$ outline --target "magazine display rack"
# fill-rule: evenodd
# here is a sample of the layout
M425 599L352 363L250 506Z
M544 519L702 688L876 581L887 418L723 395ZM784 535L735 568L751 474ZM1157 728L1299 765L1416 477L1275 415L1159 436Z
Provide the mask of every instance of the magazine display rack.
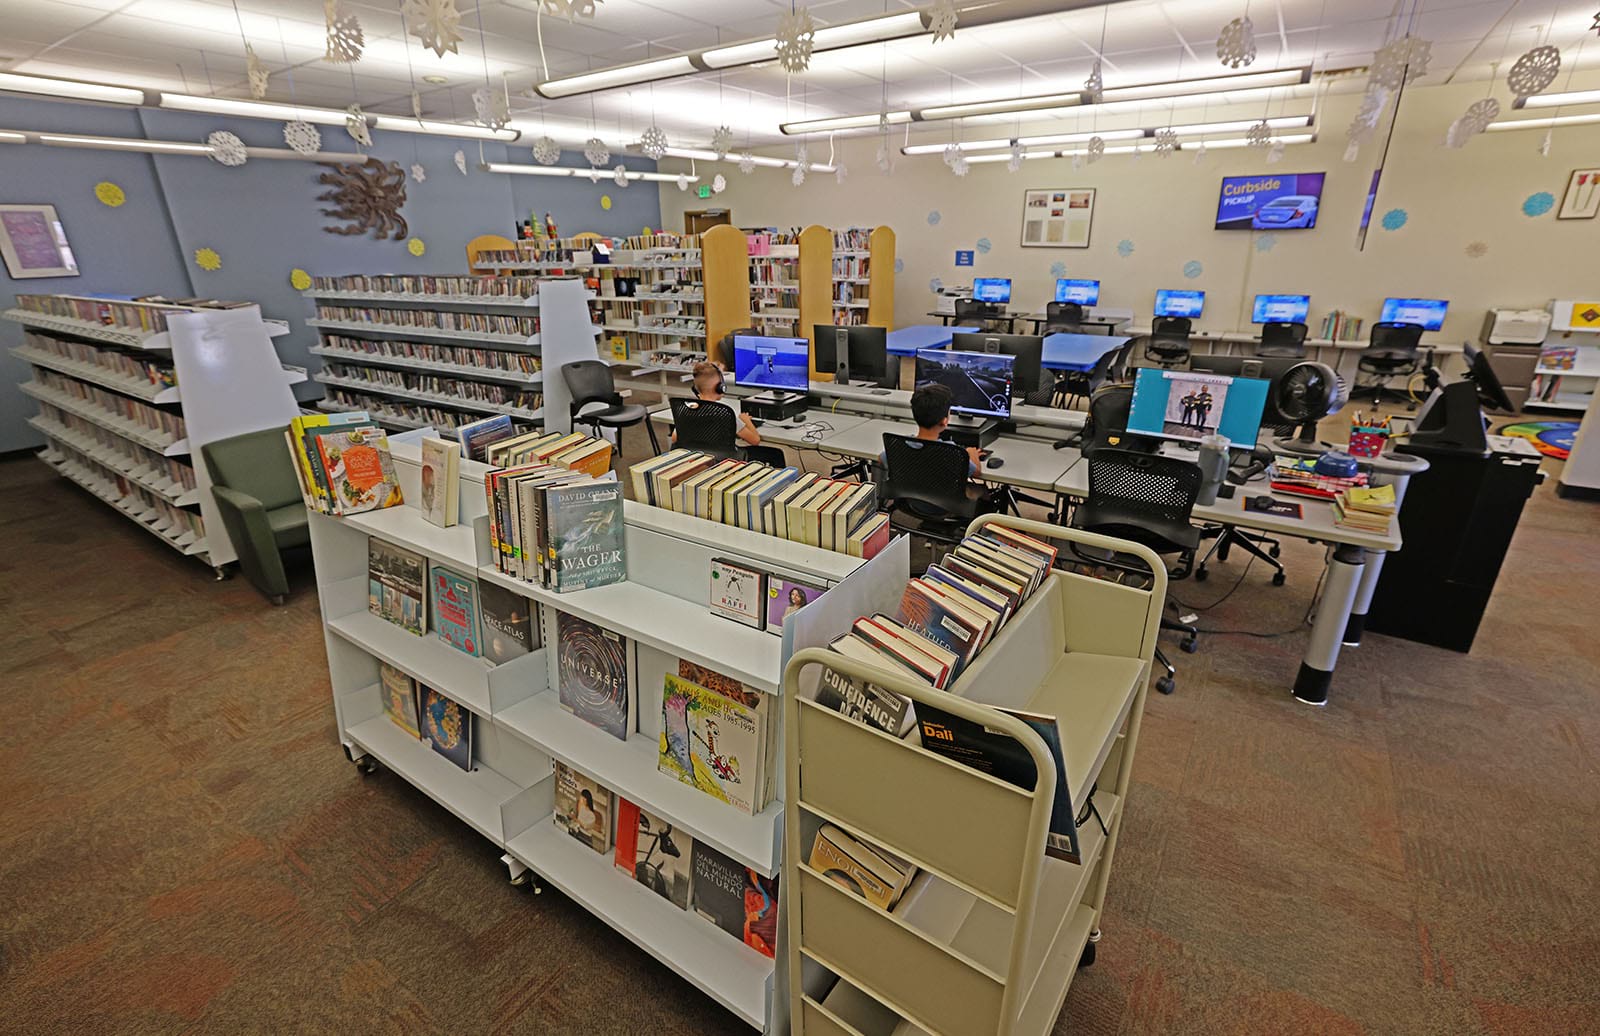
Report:
M984 516L968 530L998 522L1035 536L1138 556L1157 576L1144 590L1057 570L946 693L827 651L801 651L790 660L785 675L787 785L786 842L792 847L809 847L821 823L830 822L915 864L920 871L894 909L884 911L810 867L801 849L786 853L782 885L790 976L790 1017L797 1036L1044 1034L1051 1031L1080 962L1090 963L1121 821L1166 589L1165 570L1153 553L1132 543L1016 518ZM1031 791L1005 783L827 709L809 698L820 664L1008 734L1027 750L1040 777ZM1058 722L1073 811L1079 822L1080 864L1047 857L1044 849L1055 789L1053 756L1032 729L992 704L1053 716Z
M289 385L306 381L305 369L281 365L270 339L288 332L285 323L263 320L257 306L206 310L186 306L116 303L126 310L159 309L166 329L155 330L15 308L3 314L25 327L24 344L11 352L31 366L32 379L19 387L39 403L40 413L27 422L48 441L39 456L63 476L96 495L173 549L211 565L218 574L237 557L222 528L199 449L206 442L286 424L299 412ZM109 300L55 295L64 305L93 308Z
M552 884L759 1031L784 1032L783 953L776 962L614 869L610 853L598 855L554 825L552 760L565 763L626 798L767 877L781 872L784 804L781 788L774 803L751 817L657 771L664 677L685 658L770 694L779 693L785 656L804 642L739 625L709 612L707 594L711 559L730 558L838 589L864 580L906 581L910 554L903 538L870 562L627 501L624 512L628 581L561 594L498 572L490 555L481 463L461 462L461 525L434 527L413 504L341 518L311 515L312 543L340 741L348 755L365 773L379 763L423 791L500 848L514 884ZM534 604L543 646L498 666L467 655L432 635L416 636L368 612L368 537L383 539L478 580L511 589ZM578 615L626 638L631 716L627 740L620 740L562 709L558 696L557 612ZM473 713L475 769L465 772L392 722L383 712L378 663L393 665ZM390 439L397 472L407 501L420 497L420 451L411 434ZM832 609L831 591L807 606L806 612Z

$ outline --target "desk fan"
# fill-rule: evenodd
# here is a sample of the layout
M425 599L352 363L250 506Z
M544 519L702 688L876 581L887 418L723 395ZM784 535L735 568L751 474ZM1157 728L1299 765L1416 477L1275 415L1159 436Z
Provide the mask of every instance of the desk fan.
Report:
M1296 364L1271 383L1266 410L1268 417L1279 419L1272 422L1288 429L1290 435L1298 425L1298 441L1304 445L1315 444L1318 420L1338 411L1347 399L1346 385L1332 367L1319 362L1307 361Z

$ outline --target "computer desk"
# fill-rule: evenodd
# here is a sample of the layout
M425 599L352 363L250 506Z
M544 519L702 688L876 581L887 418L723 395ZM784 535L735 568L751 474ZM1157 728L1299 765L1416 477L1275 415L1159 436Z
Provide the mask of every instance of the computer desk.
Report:
M1259 344L1259 332L1229 331L1192 331L1188 336L1191 346L1206 345L1208 352L1223 355L1234 355L1236 346L1254 347ZM1369 343L1365 340L1340 340L1317 338L1307 338L1304 343L1311 352L1310 358L1322 360L1325 350L1334 350L1329 364L1339 375L1344 373L1339 369L1340 361L1348 354L1366 349ZM1431 352L1439 356L1458 355L1463 352L1463 345L1457 344L1421 342L1418 347L1421 353ZM1149 335L1151 329L1147 327L1129 327L1130 335ZM1238 355L1252 355L1252 352L1242 351ZM1210 346L1222 345L1220 352Z
M835 413L818 408L814 408L796 417L785 421L763 421L757 428L764 445L786 446L797 449L816 448L827 436L847 431L872 419L867 416L847 412ZM652 422L669 427L673 424L670 406L664 406L650 412Z
M1273 534L1330 544L1322 595L1292 691L1296 699L1310 704L1325 705L1341 645L1357 643L1346 639L1354 616L1357 629L1363 624L1387 553L1402 549L1397 518L1386 535L1337 526L1330 501L1270 491L1265 480L1236 487L1233 499L1219 498L1213 505L1195 505L1191 515L1196 521L1231 525ZM1372 484L1394 483L1398 504L1402 501L1411 476L1427 470L1426 460L1396 453L1364 462ZM1086 457L1067 471L1057 488L1058 498L1085 500L1089 489L1088 461ZM1264 494L1301 505L1301 519L1245 511L1244 504L1248 498ZM1273 446L1288 448L1281 440Z
M980 327L937 325L912 325L895 329L886 333L887 352L892 356L899 357L900 383L905 384L915 380L915 355L919 350L943 348L951 344L955 333L977 333Z
M1079 328L1100 328L1100 335L1109 335L1126 334L1126 325L1131 322L1131 316L1109 315L1103 316L1087 315L1077 322ZM1014 319L1032 322L1032 333L1038 334L1042 326L1050 319L1046 312L1016 314Z
M1003 459L1002 467L993 469L981 464L976 478L988 482L1054 494L1057 485L1082 455L1074 448L1055 450L1049 441L1013 436L1000 436L987 447L993 457ZM894 420L878 418L849 426L824 437L821 442L809 445L820 450L864 459L877 458L883 451L883 434L912 435L916 427L908 420Z
M1129 336L1113 335L1098 335L1064 332L1057 332L1043 337L1042 366L1047 369L1073 371L1089 371L1105 355L1119 348L1129 340Z
M901 419L910 419L910 391L903 389L889 389L815 381L810 384L809 392L823 400L823 409L830 413L848 412ZM1075 432L1083 427L1086 417L1085 412L1019 404L1012 407L1012 418L1024 435L1031 434L1059 438L1063 432Z

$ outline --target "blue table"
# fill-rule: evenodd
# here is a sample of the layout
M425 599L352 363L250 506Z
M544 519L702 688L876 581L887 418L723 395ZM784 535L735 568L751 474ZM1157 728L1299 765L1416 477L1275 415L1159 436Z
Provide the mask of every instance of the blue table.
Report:
M1105 355L1117 349L1129 340L1129 336L1073 333L1060 332L1048 335L1043 338L1042 365L1045 369L1076 371L1088 371Z
M951 327L936 325L913 325L889 331L886 336L887 350L890 354L905 357L914 357L918 350L944 348L951 344L954 333L967 332L980 332L980 327Z

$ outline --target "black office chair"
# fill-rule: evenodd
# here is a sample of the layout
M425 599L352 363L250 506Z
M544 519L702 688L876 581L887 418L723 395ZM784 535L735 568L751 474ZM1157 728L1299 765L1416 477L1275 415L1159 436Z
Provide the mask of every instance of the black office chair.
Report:
M1074 510L1071 527L1137 542L1162 555L1178 555L1179 568L1168 575L1172 580L1186 578L1193 569L1201 531L1189 522L1202 479L1199 466L1188 460L1107 447L1087 451L1089 470L1088 498ZM1076 558L1087 565L1137 572L1145 572L1145 567L1130 557L1073 545ZM1162 616L1160 628L1186 634L1180 646L1188 654L1197 650L1197 628ZM1175 688L1175 668L1158 645L1154 656L1168 674L1157 681L1158 692L1171 695Z
M1255 355L1259 357L1280 358L1303 358L1308 354L1305 343L1308 333L1307 325L1299 322L1269 322L1263 324L1259 344L1255 350Z
M972 483L967 449L953 442L920 440L913 436L883 433L884 461L879 500L890 516L891 529L952 546L962 541L968 525L976 516L1001 509L994 493Z
M710 360L715 363L725 371L731 371L734 367L734 338L738 336L760 336L763 332L753 327L735 329L722 336L718 341L713 354L709 356Z
M612 367L604 362L597 359L578 361L563 365L560 371L572 397L568 415L572 423L590 425L596 437L601 437L600 428L617 429L617 453L621 452L621 429L643 423L650 438L653 456L661 452L655 432L648 419L648 409L642 405L625 403L615 386ZM602 404L600 409L583 410L596 404Z
M963 326L976 326L985 331L992 331L991 320L992 312L988 304L969 298L957 298L954 303L956 324Z
M1390 379L1403 376L1408 378L1420 368L1420 339L1424 329L1419 324L1400 322L1378 322L1372 326L1368 346L1360 354L1357 365L1358 371L1372 376L1375 382L1370 386L1374 407L1381 403L1384 389ZM1415 404L1411 403L1408 408L1414 410Z
M1078 303L1047 302L1043 334L1058 332L1079 333L1085 315L1083 307Z
M1192 321L1190 317L1172 316L1156 316L1152 322L1152 334L1169 337L1188 337L1192 331Z
M737 436L738 418L731 407L721 403L674 396L670 401L675 434L674 447L694 450L708 454L720 460L735 457L744 459Z

